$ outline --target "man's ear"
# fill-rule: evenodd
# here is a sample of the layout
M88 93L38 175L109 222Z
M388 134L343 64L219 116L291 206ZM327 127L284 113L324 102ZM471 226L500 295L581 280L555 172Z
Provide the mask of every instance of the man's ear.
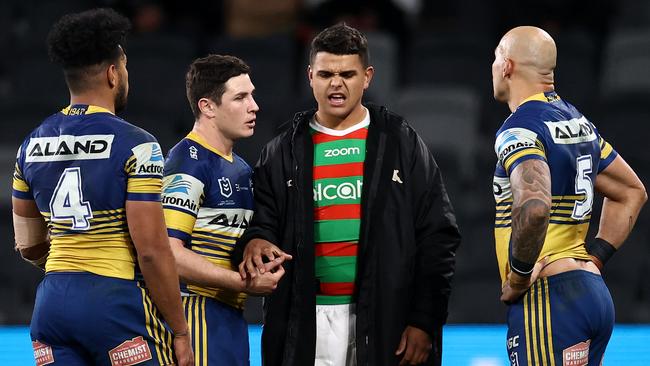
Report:
M116 87L119 80L119 77L116 66L115 64L110 64L107 69L106 71L106 75L108 84L111 89Z

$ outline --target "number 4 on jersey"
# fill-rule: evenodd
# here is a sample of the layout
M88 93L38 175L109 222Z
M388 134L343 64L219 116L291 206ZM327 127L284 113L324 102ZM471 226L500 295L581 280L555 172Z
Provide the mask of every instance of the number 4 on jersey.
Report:
M51 221L63 221L72 220L72 229L79 230L86 230L90 228L90 223L89 219L93 217L91 208L89 202L83 200L83 196L81 180L81 172L79 167L65 169L60 177L50 202Z

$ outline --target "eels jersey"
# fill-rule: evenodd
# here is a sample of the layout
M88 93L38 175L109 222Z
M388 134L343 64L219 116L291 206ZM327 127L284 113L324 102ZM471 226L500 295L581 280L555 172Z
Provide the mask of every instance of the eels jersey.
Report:
M140 128L132 125L103 108L90 105L72 105L49 117L25 139L18 152L13 181L13 196L22 199L34 200L45 219L49 229L51 243L50 252L46 265L46 272L59 271L83 271L121 279L134 279L138 273L135 249L129 234L125 209L125 201L160 201L163 166L163 156L159 145L153 136Z
M236 155L226 156L214 149L197 134L191 133L171 149L165 163L165 176L163 180L163 195L162 199L169 236L182 240L188 248L201 255L211 262L225 268L232 269L230 258L236 241L248 226L253 214L252 169L243 159ZM243 309L245 294L223 289L189 285L182 285L183 293L192 293L213 298L239 309Z
M517 165L528 159L538 159L546 161L550 169L552 202L549 224L545 240L539 258L549 256L550 261L564 258L589 259L584 246L589 224L594 195L593 184L597 175L613 161L617 154L609 144L601 137L593 124L588 120L572 105L564 101L554 92L535 94L525 100L505 121L496 136L495 151L498 158L493 183L496 206L495 233L497 257L502 281L506 279L509 269L508 263L510 249L512 194L510 187L509 175Z

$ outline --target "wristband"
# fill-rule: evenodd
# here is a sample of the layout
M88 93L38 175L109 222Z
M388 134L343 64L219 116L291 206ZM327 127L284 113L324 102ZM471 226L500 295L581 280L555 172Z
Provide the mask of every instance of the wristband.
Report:
M519 260L515 258L511 255L509 259L511 271L521 276L526 277L531 275L535 264L533 263L527 263Z
M616 248L611 244L605 240L600 238L595 238L595 239L585 244L586 252L594 259L593 261L599 269L602 269L605 264L613 255L616 251Z

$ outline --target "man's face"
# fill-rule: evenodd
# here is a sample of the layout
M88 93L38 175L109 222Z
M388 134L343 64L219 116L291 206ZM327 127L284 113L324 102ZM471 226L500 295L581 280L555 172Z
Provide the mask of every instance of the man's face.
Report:
M368 87L373 74L373 67L364 68L359 55L336 55L325 52L318 52L314 57L308 71L310 83L318 106L319 117L331 121L342 121L356 108L360 108L362 95Z
M126 55L122 52L117 64L115 66L118 72L117 73L119 76L115 98L115 107L116 113L118 113L126 108L128 96L129 87L128 78L128 71L126 67L127 61Z
M505 79L503 73L506 61L503 49L500 44L495 50L495 57L494 61L492 65L492 74L493 92L494 98L498 101L503 102L507 102L508 96L508 86Z
M256 119L256 113L259 109L253 97L254 86L248 74L241 74L228 80L225 85L225 91L221 98L221 105L214 104L216 111L216 126L225 137L233 141L241 138L253 136Z

